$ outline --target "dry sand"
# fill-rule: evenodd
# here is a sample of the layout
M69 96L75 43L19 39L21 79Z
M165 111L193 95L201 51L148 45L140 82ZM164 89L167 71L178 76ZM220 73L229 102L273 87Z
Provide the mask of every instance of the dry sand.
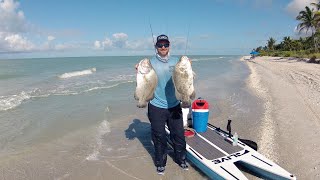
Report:
M242 61L246 62L252 72L248 80L248 86L256 95L264 101L264 113L262 117L262 125L260 129L259 146L259 152L273 160L290 172L296 175L298 179L320 179L320 85L320 65L316 64L311 64L292 59L269 57L258 57L252 60L244 60L248 58L243 56Z

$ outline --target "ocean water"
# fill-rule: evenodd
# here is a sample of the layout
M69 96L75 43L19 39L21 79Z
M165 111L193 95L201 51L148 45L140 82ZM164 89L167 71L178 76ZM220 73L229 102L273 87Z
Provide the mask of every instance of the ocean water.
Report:
M91 57L20 59L0 60L0 173L0 179L80 179L86 175L92 179L100 179L96 176L98 167L106 167L114 177L118 176L130 179L145 179L133 172L128 159L140 157L152 167L152 147L150 136L150 125L146 116L146 109L140 109L136 107L136 102L133 97L136 83L134 65L143 57L131 56L123 57ZM259 124L258 119L261 109L259 100L254 97L246 87L246 80L250 72L245 64L239 60L241 56L191 56L193 63L193 69L196 74L195 81L196 97L202 97L210 103L210 114L209 121L215 125L224 128L228 119L233 119L233 130L237 131L239 135L255 140L256 133L253 128ZM193 174L194 178L202 177L201 172ZM119 161L124 163L115 165ZM102 173L101 177L107 176ZM112 173L117 172L121 174Z

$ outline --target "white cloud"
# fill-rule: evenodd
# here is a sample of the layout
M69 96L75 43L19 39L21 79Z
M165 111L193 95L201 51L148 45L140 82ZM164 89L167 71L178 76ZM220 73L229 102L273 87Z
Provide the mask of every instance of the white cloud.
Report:
M19 3L15 2L12 0L0 0L0 32L15 33L27 32L27 24L25 20L24 14L22 11L18 11L17 9L19 5Z
M305 9L306 6L309 6L311 9L311 5L309 4L317 2L317 0L293 0L287 5L286 9L289 13L295 17L299 14L300 11Z
M58 44L54 46L54 50L61 51L70 50L79 48L79 45L78 44L70 43L61 43L63 44Z
M33 25L27 21L23 11L19 9L20 5L18 0L0 0L0 52L8 53L13 52L26 52L49 51L58 51L86 49L90 48L98 50L127 50L131 52L140 52L154 50L152 38L130 39L128 35L123 32L115 33L104 39L98 39L92 43L70 42L61 42L58 44L56 40L58 36L60 40L62 35L52 31L44 30ZM177 38L176 39L172 38L173 48L185 48L185 39ZM71 31L67 31L61 34L79 34L79 32L73 30Z
M1 0L0 7L3 11L6 11L11 12L15 10L19 4L20 3L15 2L12 0Z
M107 37L108 38L104 38L106 39L102 41L96 40L94 43L94 49L104 49L106 50L118 48L122 48L126 49L130 47L130 45L128 41L128 35L124 33L116 33L114 34L113 34L111 39Z
M151 38L149 39L145 39L135 40L131 42L127 42L126 45L127 49L132 50L140 51L144 50L148 50L153 49L153 43Z
M9 35L4 38L4 41L6 41L10 49L14 51L29 51L33 49L34 49L34 44L27 40L27 38L25 38L18 34L13 34L15 35Z
M0 32L0 52L13 52L30 51L34 49L35 49L35 45L31 42L25 37L21 36L20 34L16 34L10 33Z
M102 48L99 49L103 49L106 50L117 49L121 49L137 51L149 50L153 49L153 42L152 38L145 39L141 39L133 40L129 41L129 37L127 34L123 33L116 33L112 35L112 38L107 38L100 44L102 44Z
M114 39L122 41L126 41L128 39L128 35L124 33L116 33L112 35Z
M95 41L94 44L94 49L101 49L102 45L100 42L101 41Z
M306 5L307 6L311 8L311 9L315 7L311 6L311 3L316 3L319 1L315 0L292 0L287 6L286 8L287 12L293 16L295 19L298 16L300 11L305 10ZM295 36L302 37L306 37L311 35L312 31L310 28L308 31L305 29L300 32L298 30L296 26L293 31L297 35Z
M308 37L312 35L312 30L314 31L314 29L310 29L308 31L305 29L304 29L299 32L297 27L295 27L294 32L295 33L297 37Z
M127 48L128 46L127 47L128 41L127 42L128 38L128 35L124 33L116 33L112 35L113 39L112 43L114 47L121 48Z
M107 49L112 48L113 42L108 38L106 38L102 43L104 49Z
M153 39L151 38L143 39L129 40L129 36L127 34L123 33L115 33L109 39L108 37L101 41L100 40L96 40L93 44L93 49L98 50L109 50L120 49L133 51L137 52L138 51L143 52L141 51L152 50L154 49L153 44ZM171 39L172 49L179 50L185 50L186 46L186 38L184 37L173 37L169 39ZM190 43L189 41L189 45L190 47Z
M55 37L50 35L50 36L47 37L48 41L52 41L56 38Z
M18 11L18 9L19 3L14 1L15 0L0 0L0 51L2 52L29 51L35 49L35 45L22 35L22 33L27 32L27 24L25 20L24 14L22 11Z
M39 46L37 50L41 51L45 51L54 49L54 47L53 40L57 39L53 36L49 35L47 38L47 41L43 43L43 44Z
M54 44L55 36L47 34L35 29L32 25L28 23L24 15L23 11L19 10L19 3L15 0L0 0L0 52L21 52L40 51L57 50L59 51L64 50L68 50L83 47L76 42L70 43ZM38 39L38 43L33 42L28 38Z

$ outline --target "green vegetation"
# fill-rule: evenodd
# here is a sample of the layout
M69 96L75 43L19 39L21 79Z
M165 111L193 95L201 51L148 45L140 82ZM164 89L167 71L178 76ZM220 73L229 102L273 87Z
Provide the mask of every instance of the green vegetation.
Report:
M300 11L296 18L299 22L297 29L299 33L311 34L306 37L301 37L298 39L292 39L288 36L283 38L281 42L277 43L275 39L271 37L268 39L266 46L262 47L262 46L258 47L254 50L259 52L261 56L267 56L286 57L309 58L315 59L320 57L319 45L320 35L320 0L318 0L317 3L311 3L310 6L306 6L304 10Z

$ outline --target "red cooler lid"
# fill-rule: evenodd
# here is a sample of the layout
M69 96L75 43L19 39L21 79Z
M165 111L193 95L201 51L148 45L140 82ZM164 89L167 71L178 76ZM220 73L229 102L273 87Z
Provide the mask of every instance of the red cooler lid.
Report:
M192 105L192 109L209 109L209 104L206 100L199 98L193 102Z

